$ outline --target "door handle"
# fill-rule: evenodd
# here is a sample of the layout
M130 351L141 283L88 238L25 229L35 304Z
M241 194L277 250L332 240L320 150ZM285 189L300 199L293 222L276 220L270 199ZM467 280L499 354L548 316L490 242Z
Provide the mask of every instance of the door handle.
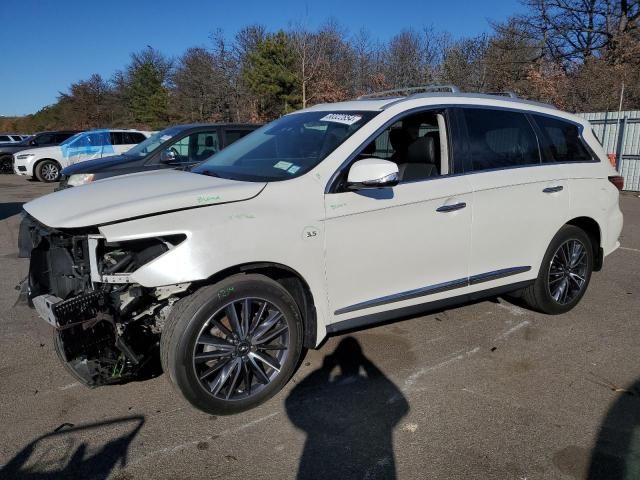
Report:
M555 186L553 187L548 187L543 189L543 192L546 193L553 193L558 192L563 190L563 186Z
M436 209L437 212L449 212L458 210L462 209L466 207L466 203L464 202L460 202L455 204L444 205Z

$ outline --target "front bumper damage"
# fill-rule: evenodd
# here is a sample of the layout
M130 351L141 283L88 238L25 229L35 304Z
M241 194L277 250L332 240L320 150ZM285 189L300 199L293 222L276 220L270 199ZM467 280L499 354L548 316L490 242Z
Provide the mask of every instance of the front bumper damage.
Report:
M31 257L28 277L21 287L21 295L36 311L41 318L55 328L55 345L59 358L83 384L90 386L105 385L153 375L159 372L158 354L160 333L173 304L189 289L189 283L150 289L131 283L130 276L131 272L169 250L179 239L150 239L122 244L110 244L94 229L60 231L43 225L26 214L21 224L19 239L19 257Z

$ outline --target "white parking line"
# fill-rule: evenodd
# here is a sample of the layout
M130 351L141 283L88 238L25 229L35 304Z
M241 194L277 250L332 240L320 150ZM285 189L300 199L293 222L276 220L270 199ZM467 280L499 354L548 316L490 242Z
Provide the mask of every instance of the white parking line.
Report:
M418 378L428 373L446 366L457 361L462 360L467 357L476 353L480 350L479 345L471 350L467 351L461 350L453 353L449 355L447 359L441 362L430 367L422 368L418 370L409 376L404 382L405 388L413 386Z
M503 339L514 333L524 327L529 326L530 322L525 320L502 333L495 338L494 341L497 340Z
M640 253L640 249L638 249L627 247L620 247L619 246L620 250L631 251L635 252Z

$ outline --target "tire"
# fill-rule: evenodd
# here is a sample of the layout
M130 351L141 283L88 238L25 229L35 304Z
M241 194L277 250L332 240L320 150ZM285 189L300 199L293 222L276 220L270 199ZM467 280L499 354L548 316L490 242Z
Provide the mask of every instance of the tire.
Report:
M10 155L6 155L4 156L0 156L0 174L8 174L13 173L13 167L12 156Z
M78 382L85 386L92 388L92 386L88 385L86 379L79 375L74 369L69 366L64 349L64 345L62 340L60 331L53 329L53 339L54 349L58 359L68 373Z
M214 285L204 287L178 302L173 308L162 332L160 346L162 367L172 385L196 408L213 415L227 415L249 410L264 402L280 391L294 373L302 353L303 326L300 311L294 299L281 285L265 276L256 274L240 274L228 278Z
M539 271L538 277L532 285L522 290L520 297L529 307L540 312L553 315L565 313L577 305L585 293L589 284L594 264L593 246L589 237L582 229L572 225L565 225L560 229L551 242L546 252ZM576 262L581 259L580 263Z
M52 160L44 160L36 165L35 171L35 175L38 180L45 183L52 183L60 180L60 176L61 170L60 166L56 161Z

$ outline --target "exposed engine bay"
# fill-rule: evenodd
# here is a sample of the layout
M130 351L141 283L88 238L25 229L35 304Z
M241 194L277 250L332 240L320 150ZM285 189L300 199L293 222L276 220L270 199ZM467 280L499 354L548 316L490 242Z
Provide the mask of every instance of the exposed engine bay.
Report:
M184 234L114 243L107 242L96 229L56 230L45 226L26 215L21 224L19 240L19 253L21 257L30 257L29 274L26 283L29 304L35 308L39 315L56 329L55 346L61 359L79 381L90 387L127 381L147 374L158 366L160 333L173 304L188 292L190 283L154 288L146 288L132 282L130 276L132 272L173 248L185 239Z

